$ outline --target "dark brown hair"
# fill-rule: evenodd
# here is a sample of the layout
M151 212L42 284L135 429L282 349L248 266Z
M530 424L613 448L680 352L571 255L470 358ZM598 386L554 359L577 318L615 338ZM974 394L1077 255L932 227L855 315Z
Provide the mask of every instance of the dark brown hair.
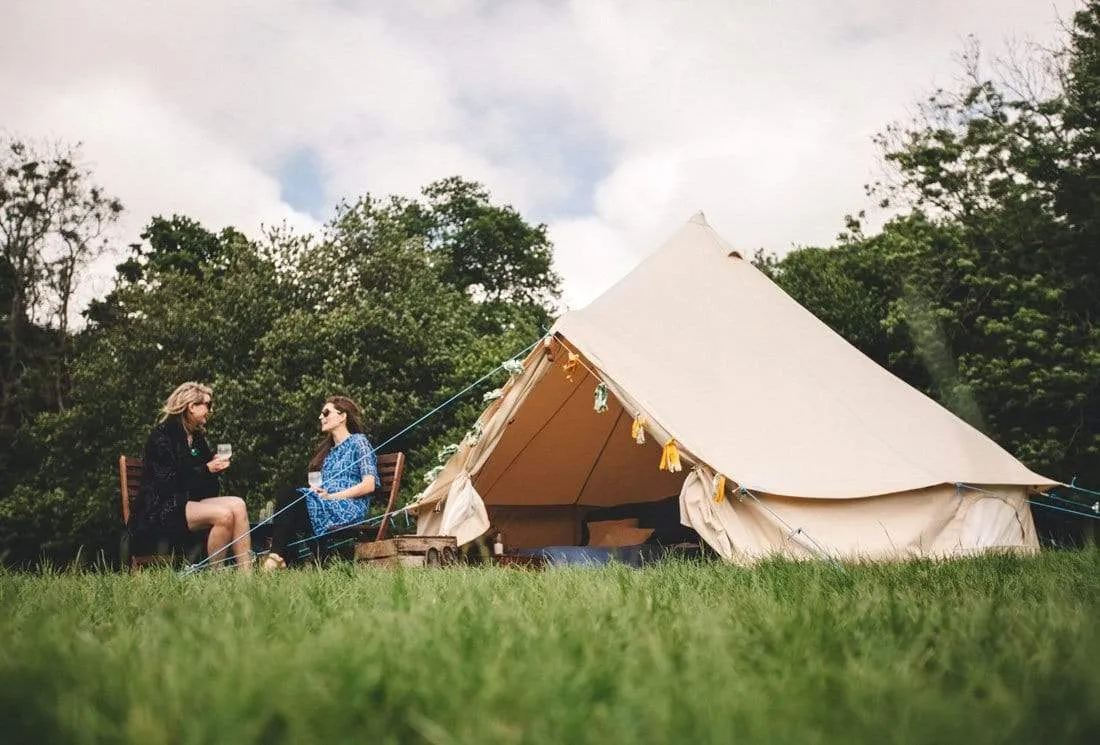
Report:
M335 395L326 399L326 404L330 404L338 411L347 415L346 426L350 433L363 433L365 428L361 408L351 399L345 396ZM335 444L331 433L326 433L319 443L316 451L308 466L311 471L320 470L327 455Z

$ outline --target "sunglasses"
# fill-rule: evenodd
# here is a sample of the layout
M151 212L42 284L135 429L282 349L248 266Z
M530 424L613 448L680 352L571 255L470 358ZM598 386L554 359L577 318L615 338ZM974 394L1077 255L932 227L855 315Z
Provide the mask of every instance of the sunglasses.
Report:
M331 415L335 414L340 413L339 410L326 407L322 410L321 415L322 418L327 418Z

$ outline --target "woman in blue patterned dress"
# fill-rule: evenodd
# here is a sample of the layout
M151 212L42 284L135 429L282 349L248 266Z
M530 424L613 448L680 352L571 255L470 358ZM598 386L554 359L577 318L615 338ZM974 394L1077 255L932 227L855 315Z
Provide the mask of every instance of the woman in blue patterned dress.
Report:
M360 523L367 518L373 493L379 482L376 454L365 435L362 412L355 402L345 396L331 396L326 401L319 416L321 430L324 436L309 466L309 471L321 471L323 484L315 489L303 487L286 491L278 499L271 550L263 564L265 569L278 568L297 561L297 546L287 546L295 537L320 535L343 526Z

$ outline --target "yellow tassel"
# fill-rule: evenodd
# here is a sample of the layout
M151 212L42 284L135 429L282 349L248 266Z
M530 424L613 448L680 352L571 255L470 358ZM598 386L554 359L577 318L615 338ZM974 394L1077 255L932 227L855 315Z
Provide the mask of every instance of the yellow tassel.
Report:
M644 428L647 423L645 415L637 414L634 419L631 428L631 437L639 445L645 444L645 430Z
M566 378L569 382L573 382L573 374L579 362L579 356L575 353L570 352L568 355L568 360L563 366L563 370L565 373Z
M659 470L666 470L671 473L680 472L681 468L679 453L674 440L670 439L663 447Z
M714 500L716 503L720 503L725 499L726 479L723 475L718 474L715 483L715 493Z

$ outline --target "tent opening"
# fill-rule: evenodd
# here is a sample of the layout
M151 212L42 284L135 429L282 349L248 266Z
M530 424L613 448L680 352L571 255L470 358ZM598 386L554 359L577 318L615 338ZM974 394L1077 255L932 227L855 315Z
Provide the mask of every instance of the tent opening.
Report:
M512 418L488 461L474 478L474 485L484 501L491 525L488 537L499 531L509 549L526 550L587 546L597 548L698 546L699 534L680 524L679 495L686 474L658 470L662 446L651 439L640 445L630 433L634 417L614 396L608 396L606 411L595 410L597 379L581 366L574 375L566 375L556 363L547 371Z

